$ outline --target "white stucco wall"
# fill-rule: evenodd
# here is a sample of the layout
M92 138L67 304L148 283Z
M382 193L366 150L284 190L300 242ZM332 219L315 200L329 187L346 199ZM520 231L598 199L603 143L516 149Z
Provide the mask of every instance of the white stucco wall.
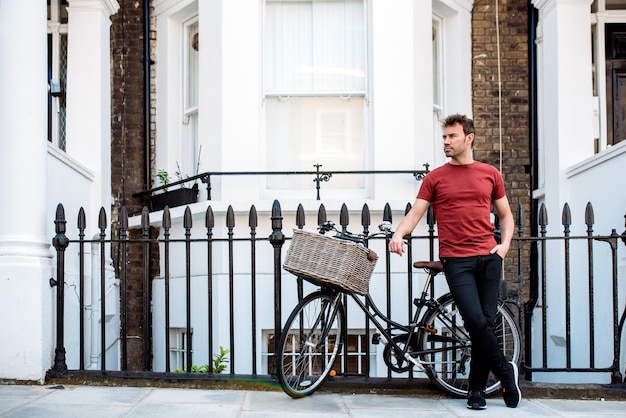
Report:
M82 205L90 216L101 207L110 208L110 105L109 16L118 9L116 0L69 0L68 86L67 154L47 142L47 95L46 80L42 76L46 70L46 10L43 4L34 1L0 2L1 50L4 58L2 84L5 100L0 101L2 111L3 145L1 194L6 201L0 217L4 223L0 230L0 303L4 319L0 326L3 342L0 348L0 379L44 382L45 372L54 366L57 331L55 326L57 287L51 287L50 280L56 277L55 259L51 241L55 233L55 212L59 201L65 205L68 232L75 237L78 208ZM78 280L75 262L78 253L69 251L66 282L63 288L67 299L68 324L76 324L71 312L76 312ZM69 325L63 343L73 348L67 360L74 368L78 364L76 344L79 329ZM93 217L86 233L92 235L98 226Z
M548 236L563 236L562 214L565 204L569 205L572 218L570 236L584 236L588 233L585 221L585 208L589 201L593 206L595 217L593 235L610 235L614 228L621 234L626 208L626 196L619 188L618 182L626 173L623 143L594 155L594 137L597 133L593 107L590 0L575 0L564 2L553 0L537 0L532 2L539 11L539 24L537 30L538 84L539 186L532 196L546 208L548 216ZM546 267L546 300L539 300L532 323L533 342L532 367L542 367L541 307L547 308L547 338L548 350L547 367L566 367L566 350L563 344L567 336L565 294L566 268L570 269L571 287L571 367L589 368L589 266L591 261L587 254L587 240L572 240L569 266L565 262L565 247L562 241L547 242L547 260L562 260L558 263L550 262ZM595 367L609 367L613 356L613 317L615 310L612 303L611 282L611 248L606 243L594 241L593 262L595 317L596 336L603 336L595 346ZM609 383L609 373L537 373L532 374L536 381L580 383L585 382ZM618 240L618 268L620 276L624 274L625 256L623 244ZM623 312L623 297L618 295L619 305L616 312ZM599 141L606 142L605 133ZM625 291L620 284L620 295Z

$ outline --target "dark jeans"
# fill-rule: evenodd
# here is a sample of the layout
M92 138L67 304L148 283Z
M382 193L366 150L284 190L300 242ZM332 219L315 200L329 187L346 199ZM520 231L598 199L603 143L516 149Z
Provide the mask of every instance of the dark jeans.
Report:
M503 383L512 379L512 368L502 353L497 339L494 333L494 325L498 302L499 288L502 270L502 259L496 254L491 255L457 258L442 258L445 274L451 293L464 321L465 326L470 334L472 346L469 381L469 390L475 389L484 390L490 369Z

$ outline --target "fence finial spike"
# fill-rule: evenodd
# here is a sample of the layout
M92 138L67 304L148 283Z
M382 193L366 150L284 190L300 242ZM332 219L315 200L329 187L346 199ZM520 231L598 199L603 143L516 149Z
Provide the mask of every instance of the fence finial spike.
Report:
M427 213L427 222L429 226L430 229L434 228L436 221L432 204L428 206Z
M53 245L57 251L61 251L65 249L69 242L68 238L65 235L67 222L65 218L65 213L63 205L59 203L56 210L54 224L55 222L55 232L56 234L52 241Z
M253 230L257 228L258 226L258 218L256 209L255 205L252 205L249 212L249 219L248 226Z
M340 218L339 220L342 227L344 231L346 231L349 224L349 212L346 204L344 203L343 203L340 210Z
M541 203L538 215L538 224L544 228L548 225L548 217L547 210L545 204L546 203Z
M232 230L235 226L235 217L234 210L232 206L233 205L229 205L226 212L226 225L228 229L232 231Z
M392 217L393 219L391 207L389 203L387 202L384 207L383 212L383 221L388 221L386 222L392 223Z
M296 213L296 225L299 229L303 229L303 228L305 224L305 212L302 204L300 202L299 204Z
M77 222L77 226L80 231L84 231L84 230L86 227L86 217L85 212L83 207L82 206L79 210L79 212Z
M588 229L592 227L592 226L595 222L594 211L591 202L588 202L585 209L585 221L588 227Z
M207 208L205 215L205 228L210 229L214 228L215 224L215 220L213 211L211 206L209 205Z
M326 210L324 204L320 204L318 211L318 215L317 224L318 226L323 224L327 221L327 217Z
M368 228L371 224L371 217L369 207L366 202L363 206L361 214L361 225L365 228L363 229L368 230Z
M104 207L101 207L99 212L98 225L99 229L102 231L106 229L107 223L106 211L105 211Z
M128 210L126 206L122 206L121 210L120 219L120 227L123 231L128 229Z
M148 233L147 232L149 228L150 224L149 210L147 206L143 206L141 214L141 219L142 235L147 235Z
M168 206L166 205L163 210L162 221L162 225L165 230L169 230L171 227L171 216L170 211Z

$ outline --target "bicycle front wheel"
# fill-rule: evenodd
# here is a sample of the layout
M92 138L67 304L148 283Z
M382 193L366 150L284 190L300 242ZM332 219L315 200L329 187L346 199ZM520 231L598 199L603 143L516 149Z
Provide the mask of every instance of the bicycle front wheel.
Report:
M310 395L321 386L331 372L338 364L338 357L344 338L344 320L345 314L340 295L319 291L309 295L300 302L290 315L282 331L281 337L276 352L277 372L279 381L284 391L293 398L298 398Z
M431 381L443 390L456 397L466 397L468 390L468 380L470 368L471 346L469 334L465 328L461 316L451 295L447 294L438 299L442 309L427 312L425 318L425 329L420 336L420 349L424 351L420 358ZM515 362L519 361L521 346L520 332L512 312L504 303L499 303L494 330L506 359ZM490 372L485 392L487 396L499 390L500 382L494 375Z

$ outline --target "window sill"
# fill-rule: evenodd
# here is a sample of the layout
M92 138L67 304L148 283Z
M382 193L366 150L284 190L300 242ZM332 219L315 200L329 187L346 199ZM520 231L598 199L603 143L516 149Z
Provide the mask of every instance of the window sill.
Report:
M566 178L572 178L586 171L604 163L625 153L626 153L626 140L608 148L589 158L568 168L565 172Z
M63 164L77 173L81 175L89 181L93 182L95 178L95 173L69 156L64 152L54 145L48 143L48 154Z

